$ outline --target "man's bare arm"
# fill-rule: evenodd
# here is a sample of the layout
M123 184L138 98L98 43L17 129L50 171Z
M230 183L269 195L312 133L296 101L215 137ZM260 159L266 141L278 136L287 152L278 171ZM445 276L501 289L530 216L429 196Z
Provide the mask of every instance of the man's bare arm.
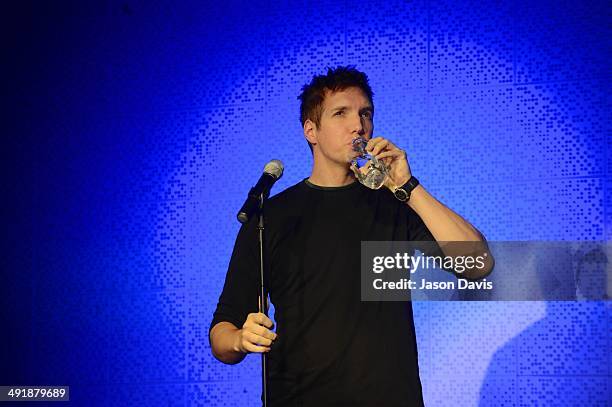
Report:
M442 249L446 255L457 256L480 254L490 251L483 235L468 222L459 215L444 205L431 195L422 185L418 185L411 193L410 198L407 203L421 218L437 242L474 242L474 245L463 245L455 247L447 247ZM387 139L376 137L369 140L366 148L371 154L384 161L389 169L389 177L385 184L392 192L397 188L407 183L412 175L408 162L406 152L400 149ZM480 269L474 268L466 271L462 276L472 279L477 279L485 276L493 269L494 263L493 256L489 254L486 259L484 268ZM447 253L448 250L457 249L462 250L469 248L466 253Z
M474 268L465 273L465 277L472 279L476 279L481 278L490 273L494 265L494 257L490 254L486 241L481 233L462 217L440 202L427 191L423 186L419 185L412 192L408 204L421 218L435 239L440 242L474 242L474 246L469 253L446 253L450 255L462 255L481 254L488 251L489 253L485 260L485 267L481 269Z
M483 241L483 236L473 226L459 215L433 197L421 184L412 191L408 204L421 218L432 234L437 241Z
M236 345L238 340L239 332L238 334L239 329L230 322L223 321L216 324L210 331L210 338L212 354L220 361L227 364L236 364L243 360L246 354L239 351Z

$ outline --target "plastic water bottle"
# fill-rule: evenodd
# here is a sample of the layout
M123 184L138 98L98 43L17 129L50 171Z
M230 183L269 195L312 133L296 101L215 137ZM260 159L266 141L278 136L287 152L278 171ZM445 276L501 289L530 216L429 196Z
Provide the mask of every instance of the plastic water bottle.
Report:
M360 154L351 161L351 168L359 182L371 189L378 189L383 186L388 176L388 170L384 163L373 156L366 151L367 140L361 137L356 137L352 142L354 150Z

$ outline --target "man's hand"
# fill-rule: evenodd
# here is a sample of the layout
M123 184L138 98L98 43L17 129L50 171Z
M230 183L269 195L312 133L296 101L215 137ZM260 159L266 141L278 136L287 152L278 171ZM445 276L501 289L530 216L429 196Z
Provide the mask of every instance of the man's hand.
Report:
M386 187L393 191L397 188L405 184L411 177L411 171L407 159L405 151L400 149L388 140L381 137L376 137L369 140L366 147L367 151L378 159L382 160L389 169L389 178L385 183Z
M262 353L270 351L270 346L277 337L277 334L269 330L268 328L273 328L274 324L271 319L262 313L249 313L243 327L238 331L237 340L235 346L236 351L244 353Z

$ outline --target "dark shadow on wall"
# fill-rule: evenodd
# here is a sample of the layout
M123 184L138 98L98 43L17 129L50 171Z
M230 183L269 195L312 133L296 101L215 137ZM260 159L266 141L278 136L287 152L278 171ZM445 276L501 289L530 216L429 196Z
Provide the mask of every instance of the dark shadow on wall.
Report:
M612 341L609 336L612 323L612 303L606 300L606 284L608 260L604 252L596 249L580 256L575 268L563 278L574 277L578 283L576 293L577 299L592 299L588 301L547 301L545 317L531 325L496 351L488 367L480 392L480 406L531 405L561 406L584 405L612 405L612 378L609 370ZM546 286L551 274L568 268L550 266L548 261L545 266L536 264L541 287Z

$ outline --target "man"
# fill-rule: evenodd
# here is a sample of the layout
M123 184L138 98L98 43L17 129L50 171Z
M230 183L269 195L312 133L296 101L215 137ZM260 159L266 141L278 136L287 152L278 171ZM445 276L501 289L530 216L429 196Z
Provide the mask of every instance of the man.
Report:
M412 176L405 152L383 137L372 138L374 108L371 91L366 75L350 67L339 67L313 79L300 94L302 131L313 153L314 163L310 177L270 199L266 205L266 280L278 325L276 334L271 330L275 324L262 313L257 313L258 295L258 262L256 221L252 220L241 228L236 241L225 283L212 323L209 337L214 356L222 362L232 364L240 362L246 354L268 352L269 368L269 405L330 406L413 406L423 404L411 304L407 302L361 302L360 297L360 244L361 240L469 241L485 243L481 234L465 220L431 196ZM358 183L349 165L356 154L351 141L357 137L368 139L366 150L388 164L390 177L384 188L373 190ZM492 264L488 264L482 275L491 270ZM471 278L482 277L472 273Z

